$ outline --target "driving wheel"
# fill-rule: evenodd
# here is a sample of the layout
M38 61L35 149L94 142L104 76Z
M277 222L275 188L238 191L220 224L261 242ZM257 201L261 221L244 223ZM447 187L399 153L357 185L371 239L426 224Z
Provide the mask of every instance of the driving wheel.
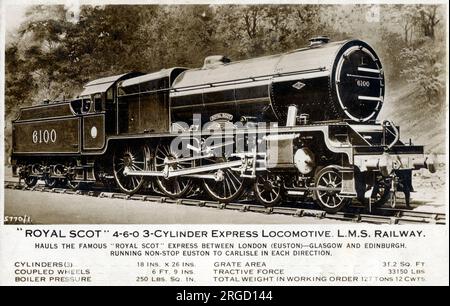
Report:
M213 179L204 179L203 185L205 190L210 197L215 200L223 203L227 203L237 199L241 196L245 188L244 179L240 177L239 173L234 171L230 168L223 168L225 169L215 170L210 173L215 174L218 178L217 180ZM217 163L221 163L229 161L234 160L234 158L221 157L213 157L202 160L202 165L209 165Z
M125 170L132 171L146 171L148 168L148 164L150 157L150 153L149 148L145 145L135 145L127 144L116 149L113 158L113 168L114 176L117 186L125 193L130 195L139 191L144 184L145 180L144 176L126 174Z
M196 166L195 165L194 161L179 161L179 157L177 153L172 151L169 144L165 143L160 143L157 147L155 154L154 163L155 170L160 172L169 173L173 171ZM173 198L179 198L187 195L191 191L194 184L192 179L183 177L177 177L167 178L162 176L156 177L156 182L160 190L167 196Z

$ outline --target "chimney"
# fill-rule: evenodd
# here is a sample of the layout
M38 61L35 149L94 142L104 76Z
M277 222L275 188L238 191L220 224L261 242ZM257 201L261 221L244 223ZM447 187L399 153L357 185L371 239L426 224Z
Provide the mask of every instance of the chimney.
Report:
M231 60L225 56L221 55L213 55L205 58L203 67L204 69L207 68L215 67L216 66L225 64L231 62Z
M320 46L329 42L330 40L331 39L327 36L319 36L315 37L311 37L313 38L309 39L310 43L310 47L313 47Z

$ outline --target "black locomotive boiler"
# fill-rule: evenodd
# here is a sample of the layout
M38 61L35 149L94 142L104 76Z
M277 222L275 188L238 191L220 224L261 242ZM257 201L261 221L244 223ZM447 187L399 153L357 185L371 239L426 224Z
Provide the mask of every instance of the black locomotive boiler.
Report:
M236 201L245 194L251 194L265 206L278 205L285 196L300 199L313 197L321 208L329 212L338 212L354 199L371 206L383 205L390 198L395 205L395 191L404 191L408 203L412 185L412 171L422 168L434 171L433 156L425 156L423 147L400 142L400 128L388 120L376 121L384 101L385 84L382 65L375 51L366 43L360 40L329 42L327 37L312 38L310 46L282 54L234 62L223 56L206 57L203 67L197 69L173 68L147 74L132 72L91 81L77 97L71 100L50 102L22 109L13 124L13 171L31 187L41 180L51 187L63 184L75 189L97 182L116 186L130 195L145 187L173 198L204 194L220 202Z

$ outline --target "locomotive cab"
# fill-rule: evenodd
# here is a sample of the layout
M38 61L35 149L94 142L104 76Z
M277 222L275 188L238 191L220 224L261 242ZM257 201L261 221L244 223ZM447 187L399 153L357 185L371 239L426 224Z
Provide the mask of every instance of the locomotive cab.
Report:
M119 134L140 134L145 133L168 132L170 127L169 102L169 94L173 81L185 68L172 68L170 69L164 69L158 72L143 75L125 80L118 84L118 101L120 117L119 116L118 131Z
M117 83L124 80L143 74L138 72L131 72L129 73L98 79L88 83L84 86L84 90L80 93L79 98L81 101L81 109L79 110L79 114L86 118L90 118L84 128L84 133L88 140L87 129L92 129L101 130L102 135L113 135L119 133L119 122L123 116L120 113L120 106L117 102Z

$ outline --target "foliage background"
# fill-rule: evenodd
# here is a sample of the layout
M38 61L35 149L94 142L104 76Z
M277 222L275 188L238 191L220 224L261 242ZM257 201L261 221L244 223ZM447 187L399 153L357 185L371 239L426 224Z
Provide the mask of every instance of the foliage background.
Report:
M445 6L431 5L238 5L116 5L69 7L61 5L41 5L27 7L25 18L16 32L7 36L5 51L5 157L10 156L11 122L16 116L20 107L39 103L45 99L65 99L78 95L84 83L96 78L134 70L148 72L174 66L198 67L202 65L204 57L214 54L223 54L235 60L283 52L307 45L310 37L318 35L329 35L334 41L353 37L362 39L370 43L381 57L387 81L386 101L379 119L389 118L400 125L403 139L412 138L415 143L427 145L427 151L445 153L445 117L448 109L445 102L446 62Z

